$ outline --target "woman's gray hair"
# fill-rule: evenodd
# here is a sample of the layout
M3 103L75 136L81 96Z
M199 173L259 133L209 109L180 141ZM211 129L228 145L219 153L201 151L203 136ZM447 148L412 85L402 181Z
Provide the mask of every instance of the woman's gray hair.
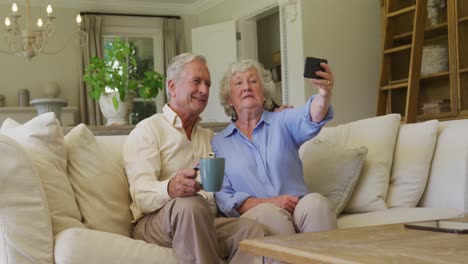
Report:
M266 100L264 105L264 109L270 109L273 103L272 99L275 89L275 85L272 79L270 72L263 67L260 63L254 60L241 60L230 64L227 69L220 83L219 97L221 106L224 108L226 114L231 118L236 119L236 115L235 110L232 106L228 104L228 100L230 96L230 81L233 76L238 73L246 72L253 68L257 70L260 78L260 83L263 90L263 94Z
M190 53L184 53L174 57L171 61L167 69L166 76L166 90L167 98L170 99L170 95L168 87L168 84L170 80L178 80L181 76L181 75L184 70L186 65L193 61L198 60L204 64L206 65L207 61L205 57L201 55L198 55Z

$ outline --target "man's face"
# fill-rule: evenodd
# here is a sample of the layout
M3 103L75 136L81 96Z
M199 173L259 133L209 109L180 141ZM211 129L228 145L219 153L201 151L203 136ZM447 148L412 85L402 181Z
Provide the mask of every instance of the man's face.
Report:
M169 81L169 86L171 98L170 103L171 107L178 112L179 115L184 114L193 116L201 114L207 105L209 96L209 89L211 85L211 81L209 72L207 66L203 63L197 60L195 60L186 65L179 79Z

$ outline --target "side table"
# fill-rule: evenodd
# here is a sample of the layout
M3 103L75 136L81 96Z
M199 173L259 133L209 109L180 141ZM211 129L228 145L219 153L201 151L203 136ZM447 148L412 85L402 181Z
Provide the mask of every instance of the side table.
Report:
M62 107L67 106L68 102L66 99L60 98L37 98L30 101L30 104L36 107L37 110L37 114L40 115L47 112L54 112L55 115L57 119L61 122L61 111Z

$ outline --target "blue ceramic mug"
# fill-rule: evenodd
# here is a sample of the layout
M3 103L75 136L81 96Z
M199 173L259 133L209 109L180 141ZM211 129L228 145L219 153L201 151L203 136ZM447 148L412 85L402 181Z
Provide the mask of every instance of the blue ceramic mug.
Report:
M217 192L221 190L222 185L224 176L225 164L225 158L202 158L200 161L200 173L201 183L205 191L210 192Z

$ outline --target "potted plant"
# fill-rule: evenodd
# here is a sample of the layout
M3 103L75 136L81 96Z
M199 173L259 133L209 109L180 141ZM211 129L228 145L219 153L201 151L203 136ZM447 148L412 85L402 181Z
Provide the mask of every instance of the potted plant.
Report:
M104 60L95 56L91 58L90 64L85 69L85 73L83 79L91 88L89 95L100 103L101 111L108 121L106 125L119 124L127 124L129 115L132 110L134 97L137 92L144 99L148 99L155 98L160 91L164 89L164 76L156 71L149 71L145 72L143 77L138 78L137 71L137 66L135 50L129 44L117 37L105 51Z

